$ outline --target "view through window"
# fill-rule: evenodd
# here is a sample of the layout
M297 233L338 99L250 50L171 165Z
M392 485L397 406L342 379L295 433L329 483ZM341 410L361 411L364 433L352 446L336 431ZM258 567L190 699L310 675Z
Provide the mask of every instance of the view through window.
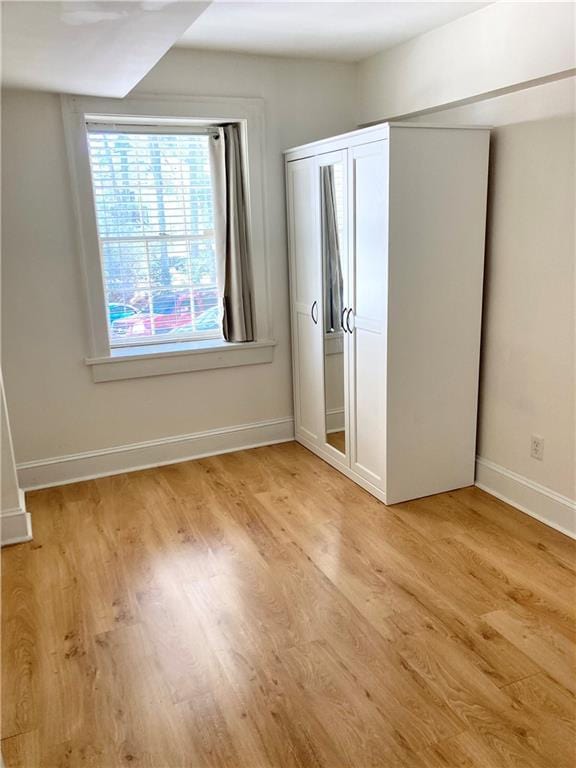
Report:
M173 342L193 339L221 337L220 330L214 242L213 204L208 149L209 136L205 133L151 132L95 126L88 129L88 144L103 272L110 341L112 347L154 342Z

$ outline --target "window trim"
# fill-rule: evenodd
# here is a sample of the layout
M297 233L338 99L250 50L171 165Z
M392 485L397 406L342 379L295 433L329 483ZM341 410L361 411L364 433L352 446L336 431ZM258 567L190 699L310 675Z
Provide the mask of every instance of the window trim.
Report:
M110 348L103 276L89 160L86 122L93 122L96 115L101 122L139 125L147 129L153 125L185 128L192 123L208 126L212 123L235 122L239 124L246 153L246 175L249 213L248 232L252 257L256 328L256 341L246 345L231 344L216 338L210 346L205 340L182 342L180 355L191 354L197 356L198 344L205 353L209 345L217 354L218 360L229 352L231 361L250 357L250 350L263 348L272 350L274 346L270 308L270 277L267 263L268 237L265 226L266 195L264 169L265 145L265 125L264 102L261 98L168 96L142 94L121 100L67 96L61 96L66 143L71 176L73 201L76 217L86 310L88 353L85 363L91 367L94 381L104 380L95 376L95 369L108 359L118 369L128 356L127 366L134 368L133 355L118 354L119 347ZM146 369L145 360L173 357L171 353L163 354L161 349L153 352L149 344L138 370ZM157 375L158 364L149 366L151 375ZM239 354L238 346L246 346L246 355ZM240 365L250 364L245 362L230 363Z
M272 362L274 349L276 342L268 340L242 343L230 343L220 339L157 345L154 351L149 350L153 345L120 349L115 348L112 355L99 358L86 358L85 363L91 368L93 381L100 382L214 369Z

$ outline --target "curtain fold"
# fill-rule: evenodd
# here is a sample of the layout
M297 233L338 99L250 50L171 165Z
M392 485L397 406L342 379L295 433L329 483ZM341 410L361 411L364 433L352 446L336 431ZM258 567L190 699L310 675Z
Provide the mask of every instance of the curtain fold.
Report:
M324 331L328 333L341 330L343 279L341 267L337 217L334 172L333 166L321 166L322 213L321 218L322 240L322 253L324 276Z
M246 191L242 159L240 129L237 123L219 127L217 135L210 138L210 157L214 202L215 240L218 284L222 316L222 328L224 339L233 342L247 342L255 340L255 327L253 297L253 284L247 227L247 210Z

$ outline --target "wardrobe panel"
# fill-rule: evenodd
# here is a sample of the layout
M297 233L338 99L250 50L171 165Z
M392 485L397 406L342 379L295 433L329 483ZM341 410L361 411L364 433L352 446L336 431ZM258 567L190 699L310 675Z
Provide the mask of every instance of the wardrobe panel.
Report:
M351 247L350 252L351 312L350 360L352 385L350 394L352 415L351 426L353 437L351 463L353 469L379 487L383 487L385 463L386 334L388 203L388 141L380 141L352 148L349 153Z
M291 270L293 365L295 434L311 444L321 444L324 439L324 400L322 368L323 364L323 350L321 284L321 267L319 243L319 234L317 162L314 157L290 163L287 167L288 224Z
M387 175L383 166L382 146L371 146L363 151L367 151L366 156L354 157L354 177L356 206L354 210L355 222L355 271L356 281L354 301L354 310L356 318L376 324L375 331L380 330L385 310L386 272L383 268L383 262L386 234L384 213L386 208Z
M299 364L297 373L298 379L299 407L296 420L298 429L310 439L315 440L320 437L318 427L318 402L316 397L314 396L319 375L317 353L317 345L315 341L313 331L310 327L310 319L306 312L296 312L296 345L298 349Z
M295 290L294 301L312 308L313 302L319 300L320 272L318 258L318 187L315 171L315 159L307 159L291 164L289 170L292 195L293 214L292 219L292 241L294 264Z
M354 436L353 467L377 485L381 484L383 463L382 459L383 435L377 426L384 420L384 401L382 384L384 377L381 362L381 336L358 326L354 333L353 341L356 364L353 408Z
M489 131L391 127L389 272L388 419L387 423L388 459L388 493L391 503L472 484L474 480L485 232Z

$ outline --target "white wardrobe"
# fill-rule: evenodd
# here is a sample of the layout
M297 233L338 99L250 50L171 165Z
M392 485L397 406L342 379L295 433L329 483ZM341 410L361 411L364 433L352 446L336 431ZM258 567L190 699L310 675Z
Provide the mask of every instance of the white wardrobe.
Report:
M297 440L386 503L391 504L472 484L474 480L489 138L487 129L433 127L399 123L380 125L289 150L285 155L286 167L290 267L295 431Z

